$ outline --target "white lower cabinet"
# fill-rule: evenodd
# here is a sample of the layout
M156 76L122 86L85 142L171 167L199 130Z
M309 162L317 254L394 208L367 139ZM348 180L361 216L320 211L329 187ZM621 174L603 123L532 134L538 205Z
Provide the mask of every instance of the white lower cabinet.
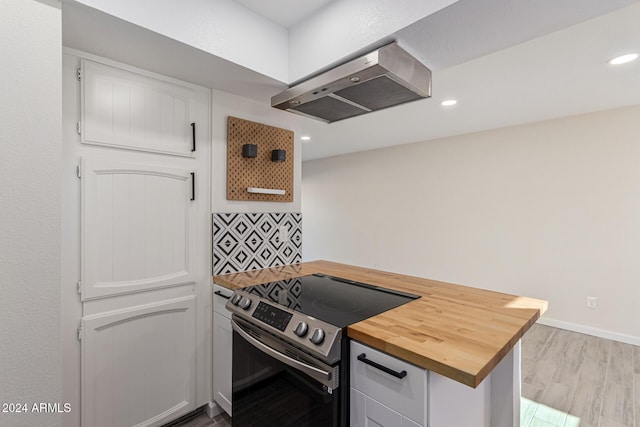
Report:
M428 418L427 406L428 386L428 371L352 340L351 345L350 365L351 397L350 421L352 427L426 427Z
M520 346L519 342L513 349L475 389L433 372L424 369L352 340L350 360L350 418L352 427L453 427L462 426L485 427L520 427ZM398 379L394 373L400 374Z
M214 287L213 348L213 399L227 414L232 415L232 334L230 314L224 307L227 300L225 297L231 296L232 291L215 284Z

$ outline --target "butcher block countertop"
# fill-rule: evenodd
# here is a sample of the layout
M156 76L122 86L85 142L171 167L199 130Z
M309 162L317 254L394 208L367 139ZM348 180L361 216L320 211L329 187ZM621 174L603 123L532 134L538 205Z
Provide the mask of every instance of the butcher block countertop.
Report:
M324 261L314 261L285 266L217 276L213 278L215 283L234 290L253 285L317 273L321 273L419 295L421 298L350 326L347 333L349 337L414 364L475 388L482 382L517 343L522 336L546 310L548 305L547 301L501 293L421 278Z

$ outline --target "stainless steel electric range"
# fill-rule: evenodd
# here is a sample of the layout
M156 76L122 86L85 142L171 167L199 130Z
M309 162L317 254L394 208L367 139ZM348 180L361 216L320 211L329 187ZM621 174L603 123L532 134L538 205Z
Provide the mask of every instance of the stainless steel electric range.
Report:
M316 274L253 286L236 291L225 306L232 312L233 344L232 380L233 385L232 422L233 427L346 427L349 423L349 345L346 333L346 327L420 297L414 295L327 275Z

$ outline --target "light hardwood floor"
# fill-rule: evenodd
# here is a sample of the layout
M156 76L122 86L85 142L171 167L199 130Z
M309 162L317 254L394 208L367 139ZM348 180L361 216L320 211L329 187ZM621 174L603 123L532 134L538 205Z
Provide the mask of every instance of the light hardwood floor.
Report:
M522 427L550 426L555 427L640 427L640 347L536 324L527 332L522 341Z
M640 427L640 347L536 324L527 333L522 340L522 398L521 427ZM224 413L212 419L203 414L183 423L179 427L231 427L230 419Z

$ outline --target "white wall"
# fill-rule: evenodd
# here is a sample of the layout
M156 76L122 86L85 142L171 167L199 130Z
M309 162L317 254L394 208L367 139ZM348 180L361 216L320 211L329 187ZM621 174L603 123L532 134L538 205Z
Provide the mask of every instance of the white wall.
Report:
M175 1L137 0L133 2L129 0L76 0L79 2L181 42L261 73L283 82L288 82L288 31L283 28L239 4L231 0L205 0Z
M248 212L301 212L301 145L300 141L301 131L301 118L292 114L271 108L268 104L259 102L224 92L213 90L212 95L212 204L212 212L221 213ZM226 199L227 179L227 116L231 116L293 131L294 135L294 202L287 202L230 201Z
M456 2L457 0L344 0L334 1L291 28L289 32L289 83L316 73L320 70L344 61L344 57L351 57L356 52L366 53L373 46L379 47L381 40L388 42L393 40L393 33Z
M304 260L326 259L544 299L551 303L546 317L557 324L640 344L640 315L637 306L640 296L640 178L638 132L640 105L591 114L306 162L303 166L302 210L305 223L303 247ZM595 310L586 308L586 296L597 296L599 305Z
M284 83L289 83L342 61L358 52L363 53L383 41L391 42L395 32L457 1L453 0L345 0L332 2L288 30L232 0L191 0L187 1L127 0L74 0L80 3L141 27L222 58ZM91 51L83 41L74 48Z
M27 403L30 412L34 403L61 403L60 285L61 217L60 165L61 153L61 13L59 1L1 0L0 5L0 54L1 68L0 91L2 98L0 105L0 204L0 352L0 403ZM0 412L0 426L60 426L60 413L9 414Z

